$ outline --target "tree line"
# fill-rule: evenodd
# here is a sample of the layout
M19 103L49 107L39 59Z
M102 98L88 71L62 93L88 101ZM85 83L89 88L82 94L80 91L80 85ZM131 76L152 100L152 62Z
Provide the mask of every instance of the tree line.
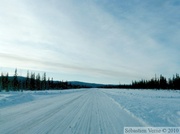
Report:
M144 79L137 81L132 81L132 84L128 84L112 85L107 85L100 87L103 88L118 88L135 89L165 89L176 90L180 90L180 78L179 74L175 74L177 75L173 75L173 77L168 79L166 78L162 75L161 75L158 77L153 78L149 80L142 80Z
M16 70L15 68L14 76L9 76L8 72L7 74L1 73L0 80L0 92L1 90L10 91L14 91L33 90L43 90L56 89L58 90L63 89L82 88L91 88L91 87L79 85L71 85L73 84L66 82L68 81L54 81L52 77L51 80L49 76L47 79L46 73L43 73L41 77L40 73L36 74L32 72L27 71L27 75L26 77L18 76L17 68ZM153 78L149 80L143 80L143 79L139 81L132 81L132 84L128 84L110 85L105 85L98 88L119 88L138 89L169 89L180 90L180 78L179 74L175 74L177 75L173 75L173 77L168 79L161 75L158 77Z
M72 85L66 81L54 81L52 77L51 80L49 76L47 79L46 73L43 73L42 77L39 73L37 74L36 74L32 72L27 71L27 75L26 77L18 76L17 68L16 70L15 68L14 76L9 76L9 73L3 74L5 73L1 73L0 80L0 92L1 90L10 91L15 91L32 90L41 90L58 89L62 89L79 88L86 88L84 85L84 87L76 85Z
M161 75L160 76L159 78L156 77L149 80L143 80L137 81L133 81L131 87L137 89L137 88L140 89L138 88L147 89L170 89L179 90L180 88L180 78L179 74L175 74L177 75L173 75L173 77L168 79Z

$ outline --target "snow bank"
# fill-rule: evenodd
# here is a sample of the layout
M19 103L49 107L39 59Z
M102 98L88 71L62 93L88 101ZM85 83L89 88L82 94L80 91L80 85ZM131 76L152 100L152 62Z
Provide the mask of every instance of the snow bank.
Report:
M4 92L0 92L0 108L6 107L9 106L13 106L15 105L24 103L32 101L39 99L46 99L50 97L59 95L63 94L67 94L75 92L78 92L83 90L85 89L72 89L70 90L52 90L36 91L27 91L19 92L21 91L15 92L16 91Z
M1 92L0 95L0 108L3 107L15 105L27 102L34 100L34 97L31 95L33 94L21 92Z
M159 90L138 90L118 89L109 90L107 89L103 89L104 94L105 93L115 101L122 107L137 117L145 121L152 126L160 127L167 126L171 127L174 126L180 126L180 91Z

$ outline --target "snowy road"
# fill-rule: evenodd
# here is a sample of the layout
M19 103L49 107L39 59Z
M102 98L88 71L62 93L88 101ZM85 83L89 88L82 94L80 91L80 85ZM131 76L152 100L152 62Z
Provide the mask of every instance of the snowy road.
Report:
M77 134L123 134L123 128L129 126L144 126L143 122L142 122L137 118L133 116L129 113L122 109L120 105L113 100L100 90L96 89L92 89L90 90L83 90L79 92L74 92L67 94L60 95L45 99L40 99L33 101L13 106L6 107L0 109L0 134L38 134L42 133L43 134L47 133L58 134L72 134L70 133Z

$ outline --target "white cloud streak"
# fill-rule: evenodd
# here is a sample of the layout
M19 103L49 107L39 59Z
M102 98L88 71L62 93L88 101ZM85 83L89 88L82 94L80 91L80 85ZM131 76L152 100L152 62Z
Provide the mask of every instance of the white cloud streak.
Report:
M178 14L178 6L168 1L162 2L141 2L141 3L134 1L132 3L113 1L111 3L102 1L98 2L92 1L76 1L70 0L66 1L50 0L39 1L31 0L10 0L8 1L2 0L0 7L0 58L3 62L2 66L7 67L18 67L27 69L52 70L55 72L64 72L64 74L82 74L82 76L91 77L93 83L93 75L102 79L102 82L108 80L112 83L115 83L111 79L117 83L119 79L125 82L131 82L132 79L149 78L156 74L172 75L172 73L178 73L179 61L178 53L180 40L178 39L180 33L177 29L180 27Z

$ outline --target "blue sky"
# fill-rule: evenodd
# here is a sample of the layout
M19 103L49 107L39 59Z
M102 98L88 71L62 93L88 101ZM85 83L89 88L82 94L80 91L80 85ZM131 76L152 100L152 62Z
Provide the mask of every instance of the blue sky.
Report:
M46 72L48 76L52 77L57 80L74 80L99 83L131 83L132 80L147 79L153 78L155 74L159 75L161 74L167 77L172 77L173 74L180 73L180 58L179 54L180 48L180 0L89 0L7 0L1 0L0 7L0 71L13 73L16 67L19 71L19 75L26 75L27 70L38 72Z

